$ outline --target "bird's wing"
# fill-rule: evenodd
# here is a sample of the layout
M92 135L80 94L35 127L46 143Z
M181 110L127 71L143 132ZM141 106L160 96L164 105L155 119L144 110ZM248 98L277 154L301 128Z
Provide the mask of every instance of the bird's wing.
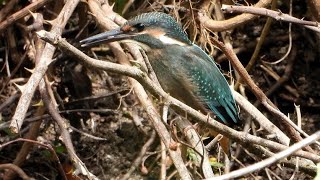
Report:
M218 68L215 63L202 49L195 45L188 47L189 53L184 53L184 59L190 61L189 66L185 67L189 77L198 88L197 96L200 97L200 100L206 103L209 108L217 115L220 120L227 124L233 124L238 122L238 115L237 110L234 99L229 86L226 80Z

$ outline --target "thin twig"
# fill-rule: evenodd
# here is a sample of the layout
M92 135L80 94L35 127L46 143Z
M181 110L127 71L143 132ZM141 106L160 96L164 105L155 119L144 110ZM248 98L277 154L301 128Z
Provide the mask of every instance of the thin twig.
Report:
M263 146L248 144L247 146L243 146L243 148L248 149L244 151L256 161L260 161L259 158L262 159L268 158L273 156L274 154L266 148L262 147ZM310 175L311 176L315 176L317 170L316 166L308 161L301 159L299 166L301 172L303 172ZM278 161L278 164L284 164L285 166L286 167L290 168L295 169L296 165L296 163L295 159L300 157L293 157L289 160L283 159ZM257 156L258 157L253 157L253 156ZM249 150L250 152L246 151Z
M163 142L161 140L161 167L159 179L162 180L166 180L167 172L166 173L167 169L167 157L168 159L166 148Z
M260 68L263 70L274 79L278 82L281 77L275 72L271 69L271 67L264 65L260 65ZM295 89L289 85L285 84L287 85L284 85L284 88L288 90L286 91L288 91L293 95L294 95L295 98L298 98L299 96L299 94L296 89Z
M29 5L15 13L10 16L6 18L6 20L0 23L0 32L4 31L10 25L21 18L29 14L30 12L35 10L41 7L47 3L51 1L52 0L37 0L39 1L35 1Z
M223 5L222 7L223 11L230 13L236 12L247 13L251 13L251 14L267 16L275 19L279 21L282 21L289 22L302 25L305 27L315 31L319 33L320 31L320 27L318 22L302 20L291 16L287 14L277 11L270 10L265 8L261 8L248 6L239 6Z
M266 62L264 63L271 64L277 64L281 62L285 59L286 59L289 54L290 54L292 46L292 30L291 32L292 27L292 23L289 23L288 33L289 39L289 45L287 51L284 56L283 56L278 60L277 60L274 62ZM292 16L292 0L290 0L290 6L289 15Z
M28 139L19 138L5 143L4 144L0 144L0 149L8 145L13 143L22 141L23 142L27 142L36 144L49 150L52 154L55 161L57 162L59 171L61 175L65 179L67 179L61 163L58 157L58 156L55 151L52 147L51 145L47 145L40 142Z
M76 154L76 152L72 143L71 136L68 130L68 124L65 119L61 117L54 105L52 99L49 94L47 88L50 86L47 80L44 80L45 78L40 81L39 88L39 90L45 105L52 117L58 125L60 129L60 132L62 136L62 140L64 143L71 160L72 160L74 165L76 168L73 173L76 175L80 173L86 176L90 179L97 179L86 167L84 163L81 160Z
M128 171L121 179L121 180L125 180L129 179L131 175L138 166L139 168L139 164L141 163L144 156L154 141L156 137L156 135L155 131L152 131L151 135L147 142L145 143L141 149L139 154L132 164Z
M30 178L20 167L14 164L6 163L8 164L0 164L0 169L9 169L13 171L19 175L23 180L34 180L34 178Z
M279 123L285 127L284 130L286 130L294 141L298 142L302 139L299 133L303 134L304 136L308 137L308 134L307 134L302 130L295 125L288 117L278 110L274 104L272 102L254 82L251 78L250 76L243 66L238 58L234 53L231 48L225 45L216 39L212 39L215 43L226 55L231 62L233 66L241 76L248 86L250 90L254 93L257 98L271 113L279 119L280 119ZM313 152L313 151L309 146L307 147L308 151Z
M32 98L36 89L44 75L47 69L49 64L53 61L52 59L54 52L56 48L52 44L46 43L45 47L42 53L40 60L38 64L35 68L27 83L23 86L25 87L20 98L15 112L13 116L10 124L10 128L13 133L18 133L21 127ZM66 2L66 3L57 18L53 22L52 27L50 32L52 33L61 35L63 29L67 23L73 12L80 0L70 0Z
M59 46L60 48L76 57L77 59L90 66L107 71L115 72L132 77L139 81L145 88L156 95L161 95L165 100L165 101L169 102L188 114L192 117L201 122L206 123L208 127L228 137L244 144L249 143L258 144L269 148L277 151L286 149L288 147L278 143L254 136L249 134L236 131L229 127L220 123L211 118L195 110L174 98L170 96L166 93L152 81L148 78L146 74L136 67L132 67L125 65L121 65L105 61L96 60L87 56L87 55L71 45L64 39L60 37L44 31L36 33L44 40ZM293 154L299 156L304 157L313 161L320 162L320 157L315 154L310 153L303 151L298 151Z
M150 119L150 121L158 134L160 138L165 145L174 164L176 168L179 173L181 179L191 180L191 176L184 163L182 158L180 149L174 150L170 149L170 143L174 142L169 132L166 127L161 120L161 117L154 106L148 95L141 84L133 78L129 78L129 81L133 88L137 97L142 105L145 109ZM102 7L104 10L101 9L101 5L97 1L91 0L89 3L89 7L91 11L95 14L96 21L106 29L112 29L118 26L114 22L109 19L103 17L118 17L117 20L124 22L125 20L114 13L111 6L109 6L108 1L104 1ZM127 57L120 45L116 42L108 43L115 56L121 65L130 68L130 62ZM132 49L128 48L133 53L141 56L139 59L143 60L138 47ZM147 78L146 73L142 73L143 77L140 78ZM141 73L140 69L138 69L140 74ZM138 51L139 53L135 52Z
M97 137L85 132L78 129L72 126L69 126L69 128L76 132L77 132L83 135L84 136L85 136L92 139L100 141L104 141L109 140L107 138Z
M269 133L273 135L277 141L283 144L288 146L290 142L290 139L277 127L266 118L262 113L245 98L242 95L235 91L233 91L234 96L237 103L241 108L243 110L247 112L252 116L255 121L259 123L260 127L265 130Z
M223 135L219 134L216 136L214 136L216 137L205 146L206 150L209 151L216 145L217 145L217 144L223 137Z
M205 14L205 10L201 9L198 14L198 18L201 24L206 28L210 29L210 30L215 32L220 31L224 31L228 30L233 29L243 24L253 20L257 18L257 16L256 15L248 14L245 13L229 19L223 21L219 21L211 19L208 15ZM272 0L262 0L258 1L254 6L255 7L268 7L271 3Z
M210 178L207 180L224 180L241 177L242 176L251 173L268 166L284 158L289 156L295 152L296 151L314 142L320 138L320 131L317 131L317 132L301 141L293 145L287 149L278 153L271 157L259 162L238 170L232 172L218 177Z
M184 133L187 138L188 141L192 147L196 152L197 162L196 162L201 168L204 178L214 177L213 176L214 174L211 167L208 156L208 153L205 148L203 144L200 136L196 130L193 127L191 123L191 122L186 119L177 118L176 122L178 126Z
M246 64L246 69L249 73L250 72L252 68L256 63L259 54L263 44L267 38L266 38L269 33L272 22L272 18L268 18L264 26L259 39L256 41L258 41L256 45L253 53L247 65ZM277 4L277 0L273 0L271 4L271 9L275 9ZM241 79L242 78L238 79L235 85L235 89L237 90L240 85Z

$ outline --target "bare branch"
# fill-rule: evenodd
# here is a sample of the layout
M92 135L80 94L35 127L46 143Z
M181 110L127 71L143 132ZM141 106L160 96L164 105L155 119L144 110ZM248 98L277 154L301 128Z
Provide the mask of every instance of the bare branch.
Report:
M266 167L284 158L289 156L294 153L294 152L307 146L312 143L313 143L320 138L320 131L317 131L317 132L301 141L293 145L287 149L278 153L271 157L259 162L241 169L232 172L218 177L210 178L207 180L226 180L243 176L244 175L254 172L258 170Z
M33 73L28 81L24 86L24 90L18 103L14 116L13 116L10 124L10 128L12 132L17 133L19 132L24 120L25 116L30 104L34 93L37 87L44 75L47 69L49 64L52 62L52 58L55 50L54 46L48 43L47 42L41 56L40 61L35 68ZM55 19L50 32L52 33L61 35L62 31L73 12L80 0L70 0L66 2L66 3L57 18Z
M62 140L64 143L68 152L69 156L76 168L74 172L73 172L76 176L80 173L87 176L90 179L97 179L86 167L84 163L81 160L76 154L76 152L72 143L71 136L68 130L68 124L64 118L60 116L60 115L54 105L52 99L49 94L47 89L48 87L48 82L45 82L45 78L43 78L40 82L39 86L39 90L45 105L49 112L52 117L58 125L60 129L60 132L62 136Z
M23 180L32 180L35 178L30 178L20 167L14 164L6 163L8 164L0 164L0 169L9 169L13 171L19 175Z
M32 3L21 10L17 12L6 18L6 20L1 22L0 25L0 32L4 31L8 26L12 24L16 21L30 13L30 12L35 10L41 7L52 0L39 0Z
M244 144L249 143L258 144L269 148L273 150L279 151L283 150L287 148L287 146L268 140L245 133L240 132L236 131L229 127L220 123L211 118L208 119L208 117L186 105L178 100L170 96L166 93L160 87L156 85L142 71L135 67L129 67L125 65L120 65L104 61L95 60L89 57L82 52L71 45L64 39L60 37L55 36L49 32L41 31L37 34L43 39L58 46L65 51L77 57L81 61L86 64L91 65L95 64L95 67L103 70L115 72L119 73L123 73L124 69L130 69L129 71L125 72L125 74L136 79L148 90L156 95L161 95L164 99L166 101L176 106L181 110L187 113L199 121L206 124L213 129L218 132L239 142ZM303 151L298 151L293 154L295 155L309 159L316 162L320 162L320 157L315 154ZM120 68L115 70L115 67Z
M302 25L305 27L315 31L319 33L320 31L320 27L318 22L302 20L281 12L277 11L270 10L265 8L261 8L248 6L239 6L223 5L222 8L223 11L229 13L239 12L242 13L249 13L257 15L261 15L273 18L278 21L282 21L289 22Z
M65 173L64 171L61 163L58 157L58 156L55 151L52 147L51 145L47 145L40 142L28 139L19 138L5 143L4 144L0 144L0 148L2 148L8 145L13 143L22 141L23 142L27 142L36 144L49 150L52 154L55 161L57 162L59 171L63 177L64 175L65 177Z
M234 96L237 103L238 104L240 105L241 109L247 112L252 116L255 121L259 123L260 127L262 128L274 136L277 141L283 144L288 146L290 142L290 139L276 126L267 119L261 112L239 93L235 91L233 91Z
M212 31L224 31L232 29L249 21L251 21L258 17L257 16L250 14L242 14L237 16L223 21L219 21L211 19L205 12L207 10L203 9L198 13L198 18L201 24ZM260 0L259 2L255 4L255 7L266 7L270 4L272 0Z

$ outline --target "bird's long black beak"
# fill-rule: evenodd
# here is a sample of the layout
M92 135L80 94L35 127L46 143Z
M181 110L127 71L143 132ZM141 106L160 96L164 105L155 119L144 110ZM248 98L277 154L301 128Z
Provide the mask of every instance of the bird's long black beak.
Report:
M101 33L90 37L82 40L80 41L81 47L85 47L92 46L100 44L104 42L112 42L121 40L130 38L136 35L132 34L128 34L124 32L119 28L116 29L112 30L107 32Z

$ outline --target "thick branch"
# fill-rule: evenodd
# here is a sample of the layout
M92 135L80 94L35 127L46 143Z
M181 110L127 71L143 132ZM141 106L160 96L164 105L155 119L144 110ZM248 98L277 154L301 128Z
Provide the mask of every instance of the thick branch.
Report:
M254 94L261 103L275 116L279 119L280 119L279 123L284 126L284 128L295 142L302 140L301 136L300 135L297 131L298 131L307 137L308 137L308 134L307 134L300 129L302 128L297 127L291 120L276 108L276 107L257 85L253 81L248 73L245 69L236 55L232 50L233 49L225 45L216 39L212 39L215 43L227 57L228 58L235 69L243 79L245 81L249 88ZM308 145L307 147L310 152L314 152L313 151Z
M233 91L234 96L237 103L241 108L241 109L245 111L252 116L255 121L259 123L260 127L262 128L274 136L277 141L285 145L289 145L290 141L290 139L276 126L269 121L261 112L239 93L235 91Z
M8 17L4 21L0 23L0 32L5 31L7 27L21 18L29 14L30 12L35 10L41 7L47 3L51 1L52 0L39 0L34 2L22 9Z
M40 61L35 68L33 73L30 77L28 81L24 86L22 94L17 106L14 116L13 116L10 124L10 128L12 132L17 133L19 132L24 120L25 116L30 104L34 93L40 81L43 77L47 69L49 64L52 62L52 58L55 50L54 46L48 43L47 42L41 56ZM50 32L52 33L61 35L62 31L71 15L74 10L79 2L79 0L70 0L66 2L66 3L58 16L54 21L52 28Z
M169 102L196 119L201 122L207 124L207 126L220 133L243 144L252 143L264 146L276 151L285 150L287 146L268 140L245 133L236 131L229 127L218 122L213 119L208 117L186 105L178 100L170 96L152 81L142 71L135 67L131 67L131 70L127 71L125 74L136 79L148 90L156 95L159 95L163 97L165 102ZM43 31L41 31L37 34L44 40L59 46L63 50L77 57L77 59L81 61L86 64L91 65L96 64L95 68L101 69L106 71L110 71L118 73L122 73L123 72L130 67L123 65L116 65L117 69L113 68L116 66L108 66L110 65L114 65L114 63L96 60L92 59L82 52L68 43L65 39L53 35L53 34ZM320 162L320 157L315 154L309 153L301 150L294 153L294 155L300 156L311 160L316 162Z
M223 11L229 13L238 13L236 12L245 13L250 13L256 15L260 15L269 17L273 18L278 21L282 21L289 22L302 25L307 28L308 28L317 32L320 32L320 27L318 22L302 20L281 12L277 11L270 10L265 8L261 8L248 6L239 6L223 5L222 8Z
M156 109L153 105L153 103L148 96L143 86L133 78L129 78L129 81L134 90L136 95L142 105L145 109L149 117L152 124L160 138L165 145L176 168L180 175L181 179L187 179L185 180L191 179L189 172L186 167L181 156L181 152L179 148L175 150L170 149L171 143L175 143L166 127L162 121L160 116ZM90 10L95 14L97 22L101 25L106 29L117 27L115 23L109 19L104 17L110 17L114 14L112 10L107 1L104 2L104 7L105 11L102 10L98 2L91 0L89 3ZM129 65L131 64L118 42L114 42L109 44L110 47L120 64ZM129 50L132 51L132 54L138 54L132 49ZM135 49L140 54L138 48ZM146 74L142 73L143 76L147 76Z
M212 19L204 13L205 10L199 11L198 18L201 24L212 31L224 31L232 29L245 23L249 21L253 20L258 17L257 16L250 14L242 14L232 18L222 21L217 21ZM266 7L270 4L272 0L261 0L257 3L256 3L254 7Z

